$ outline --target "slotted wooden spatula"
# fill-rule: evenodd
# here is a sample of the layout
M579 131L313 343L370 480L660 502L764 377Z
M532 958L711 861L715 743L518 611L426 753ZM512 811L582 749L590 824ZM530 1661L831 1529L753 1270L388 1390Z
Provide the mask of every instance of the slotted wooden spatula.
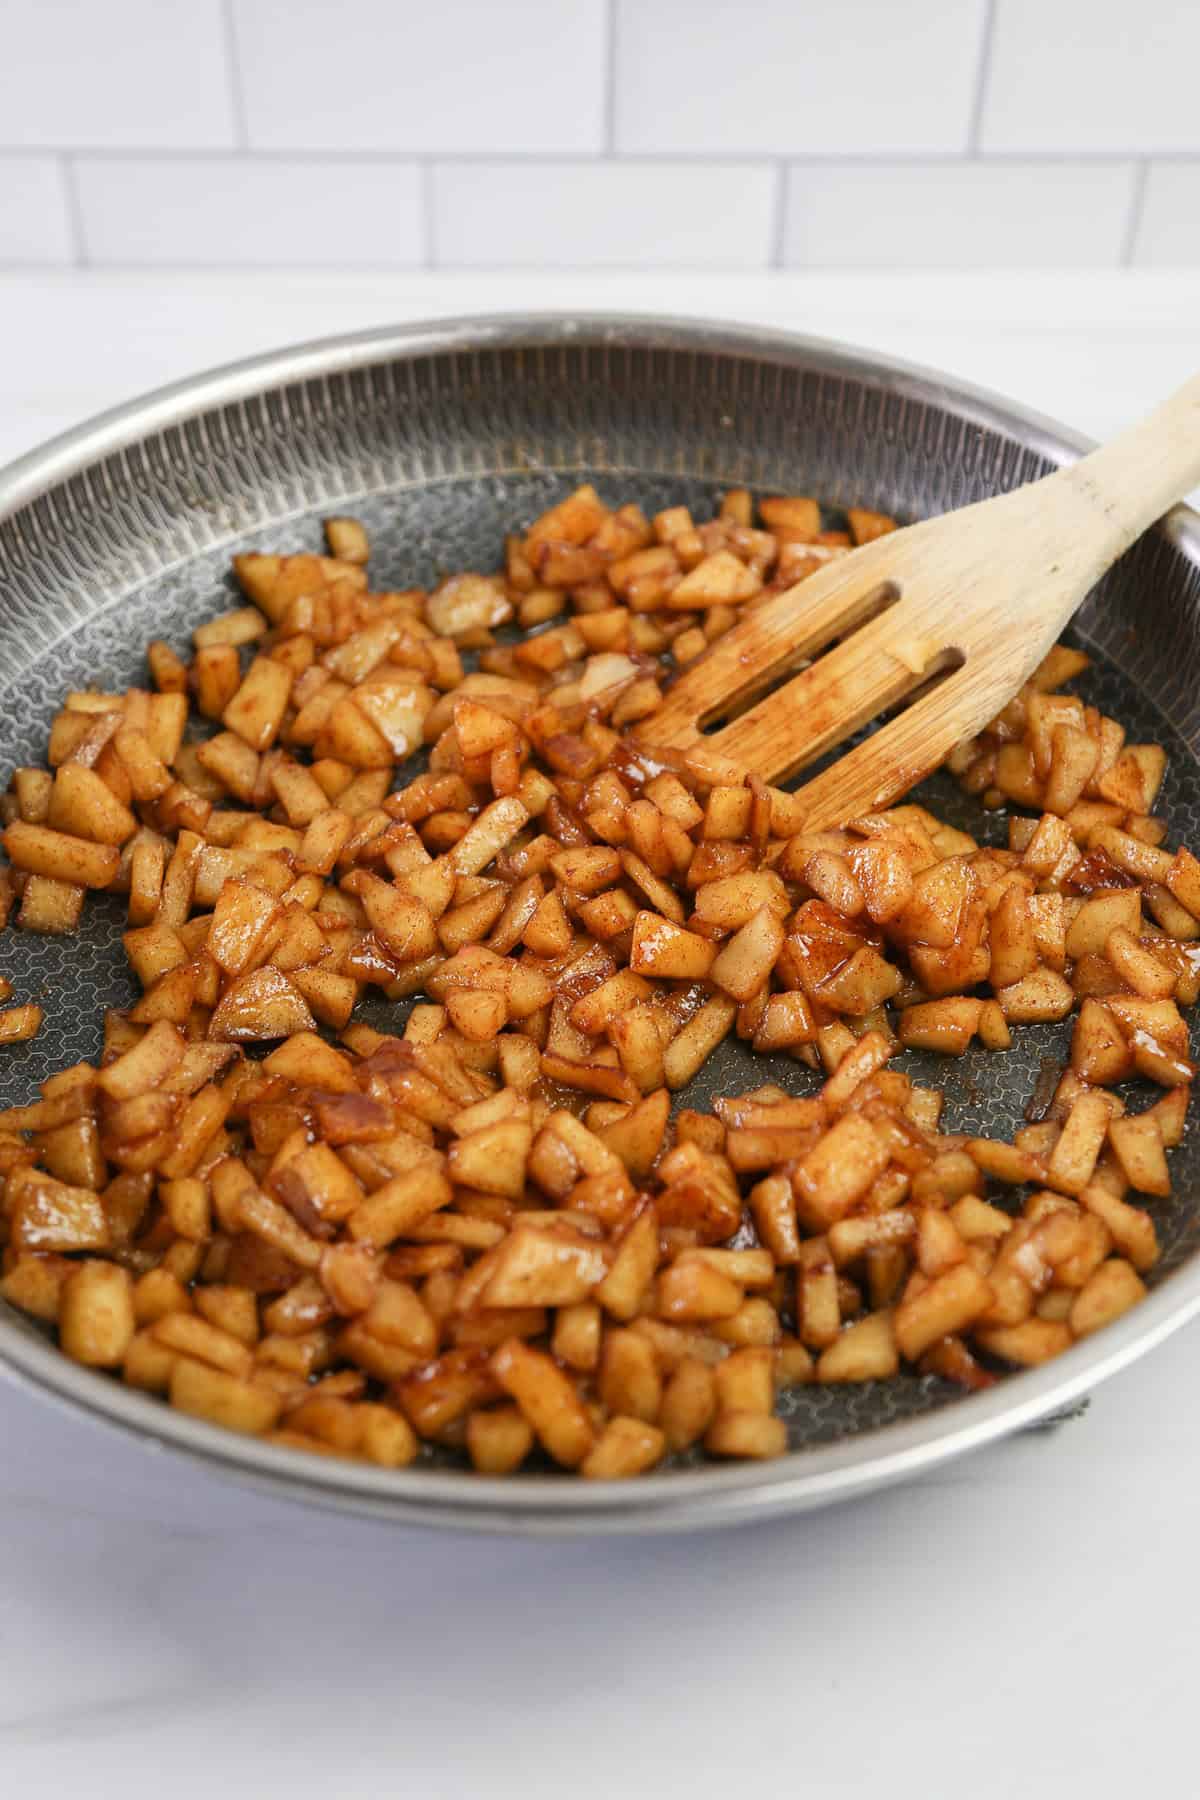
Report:
M888 806L940 764L955 745L979 732L1027 680L1097 580L1142 532L1200 481L1200 380L1198 375L1140 423L1079 461L1023 488L880 537L753 609L676 682L640 734L647 745L708 749L773 782L782 781L816 761L882 713L914 697L897 715L797 791L805 829L816 830ZM766 693L780 677L810 659L809 666Z

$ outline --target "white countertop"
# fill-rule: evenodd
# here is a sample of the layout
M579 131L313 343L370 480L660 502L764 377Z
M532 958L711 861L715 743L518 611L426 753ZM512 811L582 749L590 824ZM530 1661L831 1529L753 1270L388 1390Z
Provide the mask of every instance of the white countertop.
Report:
M1193 1791L1193 1620L1200 1556L1193 1522L1200 1497L1200 1410L1192 1402L1200 1334L1194 1326L1100 1390L1082 1420L996 1446L922 1481L832 1512L721 1535L546 1544L417 1533L300 1510L241 1490L6 1386L0 1388L0 1789L34 1799L73 1791L83 1800L419 1794L426 1800L642 1797L668 1789L699 1799L772 1790L850 1796L1108 1799L1156 1784L1168 1795ZM278 343L410 318L494 310L613 308L731 317L844 338L976 379L1098 435L1120 425L1200 364L1200 273L1173 275L741 278L604 276L4 276L0 289L0 460L139 390Z

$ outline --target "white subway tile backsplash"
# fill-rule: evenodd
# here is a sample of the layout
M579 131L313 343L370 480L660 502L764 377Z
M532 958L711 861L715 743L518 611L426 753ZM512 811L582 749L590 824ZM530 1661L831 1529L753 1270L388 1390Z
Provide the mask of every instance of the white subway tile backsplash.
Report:
M220 0L4 0L0 10L0 145L21 147L154 148L207 148L231 146L234 141L234 120Z
M605 87L606 0L433 0L336 0L234 0L235 35L251 146L260 148L416 152L587 152L602 149Z
M420 172L413 163L277 158L258 160L232 157L177 157L160 160L115 157L79 159L76 174L85 245L89 262L108 265L306 266L417 266L424 256Z
M444 267L519 266L765 268L770 257L775 171L766 166L688 162L557 164L519 162L435 164L433 184L433 238L435 263Z
M69 263L75 258L64 173L57 159L48 156L22 155L0 158L0 265L27 264L40 265Z
M901 7L888 0L789 0L712 0L699 8L693 0L616 0L615 114L617 147L624 152L689 152L852 153L956 151L966 149L984 22L984 0L918 0Z
M1141 222L1133 248L1133 262L1138 266L1183 267L1200 267L1200 164L1199 160L1174 163L1152 163L1148 171Z
M1153 0L1139 6L1124 0L997 0L989 75L982 125L982 147L986 150L1120 151L1200 150L1200 7L1192 0Z
M1113 265L1118 261L1127 229L1134 188L1134 165L1130 162L1005 161L998 163L869 163L849 165L794 164L789 168L785 201L784 263L790 267L1079 267Z
M547 0L65 0L0 0L0 265L93 262L165 266L496 267L1018 267L1200 264L1200 0L916 0Z

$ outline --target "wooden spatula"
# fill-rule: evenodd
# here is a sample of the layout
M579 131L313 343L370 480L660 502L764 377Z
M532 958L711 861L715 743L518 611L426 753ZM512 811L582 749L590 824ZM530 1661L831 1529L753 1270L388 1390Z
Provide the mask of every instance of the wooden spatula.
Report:
M881 537L753 609L676 682L639 734L647 744L707 749L773 782L785 780L823 756L880 714L908 700L905 709L797 791L805 829L816 830L889 805L938 766L957 743L978 733L1027 680L1097 580L1143 531L1200 481L1200 379L1198 375L1139 424L1079 461L1023 488ZM784 674L811 659L809 666L759 699Z

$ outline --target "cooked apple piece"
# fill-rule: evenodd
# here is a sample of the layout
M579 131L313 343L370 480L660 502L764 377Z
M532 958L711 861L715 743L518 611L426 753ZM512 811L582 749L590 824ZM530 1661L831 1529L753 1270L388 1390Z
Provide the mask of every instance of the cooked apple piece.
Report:
M117 878L120 862L119 851L114 845L90 841L63 833L46 826L29 824L19 820L8 825L4 833L4 846L11 862L16 868L57 881L86 888L106 888Z
M313 1015L303 995L290 979L275 967L265 966L237 977L225 991L209 1023L208 1033L213 1040L228 1042L259 1041L287 1037L294 1033L314 1030Z

